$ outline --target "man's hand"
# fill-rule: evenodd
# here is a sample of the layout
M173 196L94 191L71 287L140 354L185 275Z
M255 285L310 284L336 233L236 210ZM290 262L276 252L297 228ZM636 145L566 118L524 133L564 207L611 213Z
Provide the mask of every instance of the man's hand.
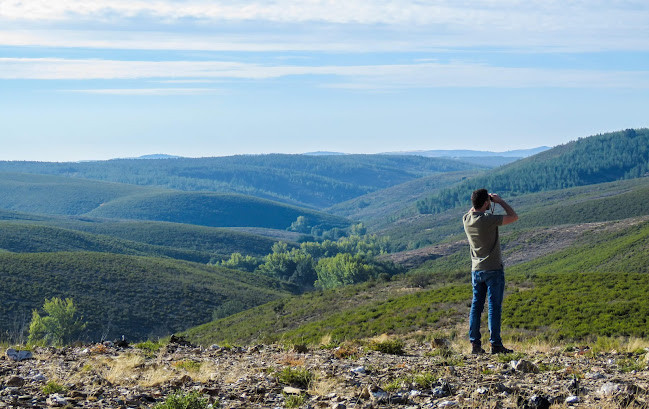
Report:
M519 218L515 211L501 198L496 194L491 193L490 197L493 202L502 206L505 211L507 215L503 216L503 226L514 222L518 220Z
M492 193L490 194L489 194L491 201L497 204L501 204L504 202L503 199L500 198L498 194Z

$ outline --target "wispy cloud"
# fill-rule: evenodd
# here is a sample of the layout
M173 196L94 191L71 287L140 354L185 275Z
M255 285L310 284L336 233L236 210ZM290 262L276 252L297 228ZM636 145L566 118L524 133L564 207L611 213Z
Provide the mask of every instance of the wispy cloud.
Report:
M120 89L92 89L70 90L63 90L63 92L88 94L107 95L141 96L171 96L194 95L202 95L221 94L224 92L218 89L204 88L131 88L133 89L124 88Z
M339 50L356 51L379 50L417 50L450 47L477 47L484 46L581 51L602 50L649 50L649 5L646 1L622 0L563 1L553 0L433 0L424 2L416 0L276 0L269 1L208 0L93 0L1 0L0 15L3 30L0 34L0 45L139 49L268 51L273 50Z
M271 65L221 61L152 61L84 60L46 58L0 58L0 79L65 80L115 80L148 79L171 81L216 80L267 80L306 76L316 77L320 86L329 87L367 89L415 88L420 87L494 87L517 88L531 87L594 88L649 88L649 71L608 71L501 67L457 62L447 64L435 63L358 65L323 65L319 66ZM109 94L115 90L104 91Z

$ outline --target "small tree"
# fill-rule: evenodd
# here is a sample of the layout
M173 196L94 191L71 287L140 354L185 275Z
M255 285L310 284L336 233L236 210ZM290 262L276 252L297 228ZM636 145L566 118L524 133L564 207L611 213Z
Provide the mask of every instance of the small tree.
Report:
M77 308L74 304L72 299L68 298L62 300L56 297L49 299L45 299L43 309L47 315L41 316L37 310L33 310L31 323L29 329L29 335L28 342L32 344L41 344L59 346L67 345L73 341L86 326L80 319L75 317Z
M345 253L340 253L333 257L320 259L315 268L318 279L314 286L325 289L338 287L339 286L353 284L365 281L373 277L373 269L370 265L363 263L361 258Z

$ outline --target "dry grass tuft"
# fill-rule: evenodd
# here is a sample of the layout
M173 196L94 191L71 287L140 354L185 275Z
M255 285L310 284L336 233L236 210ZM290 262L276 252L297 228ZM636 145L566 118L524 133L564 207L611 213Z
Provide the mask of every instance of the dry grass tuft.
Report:
M278 358L277 362L281 365L296 367L299 366L303 366L306 362L304 357L300 357L295 353L285 353Z
M332 334L329 334L325 335L321 338L320 343L321 346L327 346L332 344L333 339L331 335Z
M341 384L341 380L335 377L328 377L326 378L317 378L311 383L309 391L311 394L319 396L325 396L331 393L336 393L340 392Z
M140 373L138 381L138 385L145 387L155 387L165 383L177 377L177 372L169 366L163 365L154 365L147 368Z
M113 358L107 357L105 363L108 368L103 375L105 379L114 384L121 385L126 385L134 383L138 380L140 373L137 369L142 367L145 359L140 355L129 353Z

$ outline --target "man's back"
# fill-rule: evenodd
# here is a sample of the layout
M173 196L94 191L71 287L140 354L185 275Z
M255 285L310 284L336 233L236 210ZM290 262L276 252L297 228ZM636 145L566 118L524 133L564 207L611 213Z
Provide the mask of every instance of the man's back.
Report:
M469 211L463 218L464 229L466 233L470 245L472 264L472 271L489 270L498 270L503 268L502 258L499 237L498 226L503 225L503 216L474 211Z

